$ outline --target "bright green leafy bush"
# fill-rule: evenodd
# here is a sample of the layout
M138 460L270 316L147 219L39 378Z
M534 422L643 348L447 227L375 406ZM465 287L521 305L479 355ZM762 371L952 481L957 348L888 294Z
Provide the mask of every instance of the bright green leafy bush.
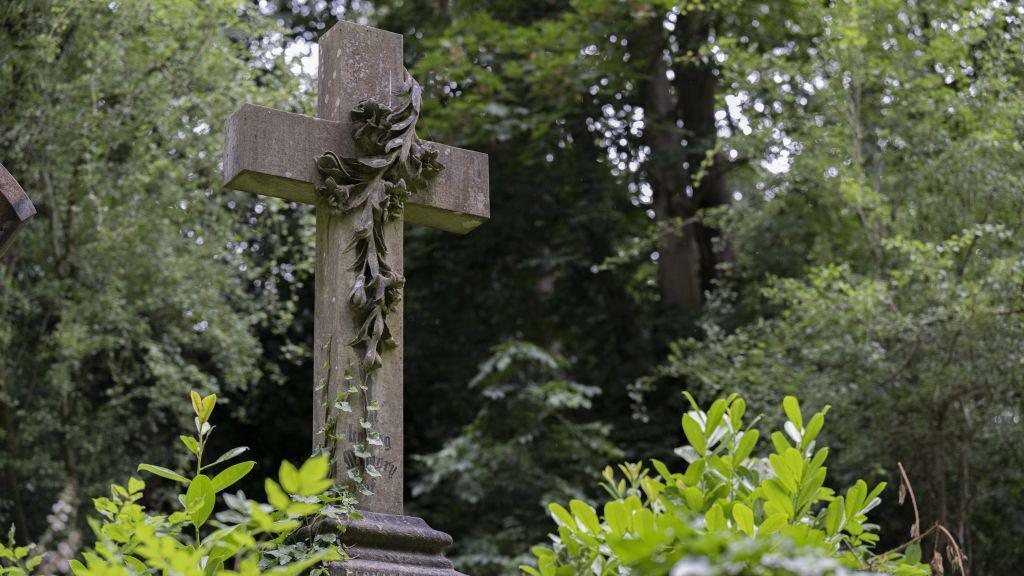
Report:
M876 526L868 522L867 513L879 505L884 483L871 487L861 480L840 494L825 486L828 449L817 445L828 407L805 420L795 397L786 397L783 406L787 418L783 430L771 433L772 453L765 457L754 456L760 436L754 422L744 423L746 402L736 394L715 401L706 412L688 395L692 408L681 418L687 445L675 450L688 464L681 473L654 459L651 463L655 473L641 463L621 465L619 476L610 467L605 469L603 486L611 496L600 512L580 499L571 501L568 509L555 503L549 507L558 528L551 547L536 547L537 567L521 567L530 576L565 576L574 574L715 575L837 575L867 571L907 576L931 574L928 567L898 553L875 556L871 551L878 538Z
M287 461L281 464L278 480L266 479L267 504L248 499L244 494L223 492L248 474L256 463L249 461L226 466L228 462L248 450L244 447L234 448L204 465L204 451L214 428L209 419L216 404L216 395L202 397L193 391L191 397L195 418L196 436L181 436L182 443L195 458L195 473L189 478L170 469L142 463L138 469L181 484L183 492L177 496L182 509L168 515L151 513L140 503L146 484L133 476L125 486L113 484L109 496L92 500L98 516L88 520L97 542L69 565L74 576L133 576L147 574L172 574L186 576L270 575L327 574L322 563L343 558L337 533L302 530L321 520L353 514L354 500L345 492L335 491L327 456L313 457L297 468ZM7 546L0 544L0 575L27 576L43 562L44 554L33 554L33 546L14 547L13 528ZM227 507L215 514L218 493Z
M0 575L21 576L26 576L39 566L43 558L39 555L31 555L35 545L17 546L15 539L15 531L13 525L8 534L6 543L0 542Z

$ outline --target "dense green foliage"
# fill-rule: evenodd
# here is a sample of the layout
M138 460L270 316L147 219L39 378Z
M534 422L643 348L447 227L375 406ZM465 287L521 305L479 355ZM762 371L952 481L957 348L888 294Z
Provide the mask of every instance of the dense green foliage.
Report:
M437 452L417 459L423 475L412 488L412 496L420 506L434 510L432 521L460 534L460 565L468 574L507 572L525 560L523 543L543 540L547 528L536 520L537 512L551 502L583 497L596 464L611 461L622 456L609 441L610 426L597 422L579 423L581 413L585 415L601 390L566 379L569 363L536 346L519 342L508 342L497 347L468 387L486 399L475 419ZM502 513L485 516L476 515L476 510L494 510Z
M937 521L952 529L968 551L978 574L1008 574L1024 552L1013 530L1005 531L997 518L1019 517L1024 463L1021 420L1023 374L1020 362L1024 308L1021 216L1024 212L1021 106L1024 100L1020 55L1023 24L1019 6L952 2L854 2L808 7L797 21L813 43L755 58L735 51L734 104L751 123L751 133L725 140L742 154L765 148L791 151L789 171L735 184L744 197L728 215L737 256L733 283L708 305L699 336L679 341L671 354L664 373L707 395L740 389L757 403L783 392L835 407L834 442L845 447L833 465L843 480L874 469L875 477L893 479L895 462L902 461L916 484L926 523ZM882 517L890 532L908 517Z
M509 572L548 529L542 502L595 499L589 474L614 458L671 460L683 387L703 403L739 390L757 413L789 393L816 407L832 404L830 475L844 485L898 481L896 463L903 461L918 492L923 527L941 521L964 544L974 574L1011 574L1024 557L1019 531L1024 488L1022 277L1024 17L1016 3L973 0L686 1L640 0L422 0L63 2L12 0L0 8L0 158L36 199L40 213L0 269L0 519L51 548L84 546L84 497L127 475L138 460L187 464L173 449L177 424L191 420L175 399L192 387L217 391L231 424L215 442L260 444L259 476L270 475L278 460L306 458L309 449L312 226L309 209L223 191L218 180L223 120L242 100L310 113L314 95L281 52L288 42L299 48L343 16L405 34L408 65L425 87L423 136L489 153L493 220L467 237L409 228L406 246L406 444L412 455L409 509L456 536L455 561L476 576ZM887 503L874 510L885 547L898 545L913 517ZM169 500L167 487L155 485L145 493L150 506Z
M817 445L829 406L804 421L798 401L790 395L782 402L787 418L783 429L770 435L775 452L766 457L755 456L760 435L755 422L745 423L746 403L735 394L713 402L705 413L687 393L692 408L681 418L687 444L675 451L688 463L683 473L674 472L658 459L651 462L658 475L654 476L641 463L621 465L622 478L609 467L604 472L604 488L612 498L604 503L602 515L584 501L573 500L568 509L554 502L550 508L559 529L552 548L536 547L537 567L523 566L524 572L534 576L641 573L646 575L689 574L840 575L855 570L889 574L929 576L931 569L920 562L920 542L912 542L906 556L896 551L873 556L877 526L868 522L867 513L879 506L885 483L871 488L860 479L841 496L826 485L828 449Z
M811 393L815 403L837 402L835 437L843 439L844 451L837 457L846 478L851 470L868 470L879 464L890 471L893 463L902 460L915 480L928 517L957 530L959 537L970 543L970 519L1019 511L1017 470L1024 464L1018 419L1022 372L1016 350L1023 341L1019 290L1006 288L1024 283L1024 265L1019 246L1007 229L988 225L934 244L899 239L885 243L886 258L899 263L883 275L868 276L842 265L823 266L802 278L773 281L763 293L766 302L783 310L778 316L726 332L710 314L704 340L680 341L663 373L701 383L702 390L749 390L758 396L784 390ZM987 529L976 535L988 546L1014 547L1001 531Z

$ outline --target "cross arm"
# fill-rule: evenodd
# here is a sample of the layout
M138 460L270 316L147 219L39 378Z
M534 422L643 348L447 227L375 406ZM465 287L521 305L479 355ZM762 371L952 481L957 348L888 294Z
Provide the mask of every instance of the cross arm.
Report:
M279 197L287 200L312 204L316 202L314 183L319 180L314 159L327 150L350 156L355 154L354 146L342 123L245 104L228 119L226 126L226 141L224 163L224 185L229 188ZM438 151L440 162L446 167L424 191L409 198L405 208L405 219L408 223L428 226L458 233L468 233L489 218L488 161L486 154L430 142L429 146Z
M18 231L30 218L36 214L36 210L32 202L23 189L14 178L4 167L0 164L0 257L6 252Z

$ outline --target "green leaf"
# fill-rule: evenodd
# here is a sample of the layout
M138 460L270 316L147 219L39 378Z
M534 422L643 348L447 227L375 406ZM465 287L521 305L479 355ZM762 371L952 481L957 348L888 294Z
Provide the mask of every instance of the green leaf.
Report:
M145 487L145 483L137 478L130 477L128 483L128 490L130 494L135 494L142 491Z
M842 496L831 502L828 507L825 522L826 531L830 536L838 533L845 524L845 506Z
M700 408L692 395L687 391L683 391L683 395L687 398L692 408L696 412L700 412Z
M703 508L704 500L704 496L700 489L690 485L683 490L683 497L688 507L695 512L700 512Z
M764 481L760 488L768 503L772 505L775 511L786 513L788 518L794 518L795 512L792 502L791 493L779 478L771 478Z
M573 531L577 530L576 524L572 516L564 507L557 503L549 503L549 509L558 524L567 527Z
M213 462L204 466L204 468L209 468L227 461L249 450L249 448L244 446L234 448L228 451L223 454Z
M777 513L769 516L764 520L758 529L758 536L766 536L776 532L782 528L787 524L788 518L787 514L783 513Z
M215 476L212 481L212 488L215 493L220 492L229 487L237 482L250 472L255 465L255 461L246 461L229 467L224 470Z
M198 456L199 452L199 444L197 440L193 437L184 435L179 436L181 441L191 453Z
M740 439L739 444L736 450L733 454L733 466L739 466L750 456L759 438L759 431L755 429L744 432L741 432L742 435Z
M919 563L921 560L922 552L920 542L914 542L907 546L904 556L907 561L913 563Z
M848 518L854 518L858 513L864 503L868 490L867 484L862 480L858 480L851 488L847 490L846 497L846 514Z
M724 513L719 503L715 503L707 512L705 516L706 527L708 532L715 532L723 530L727 527L725 519Z
M791 448L782 454L782 460L787 468L792 471L792 477L797 484L802 481L805 468L805 461L802 454L796 448Z
M299 492L301 486L298 471L289 461L282 461L279 471L279 477L281 485L285 492L291 494L295 494Z
M797 498L797 504L800 513L817 502L819 491L822 487L826 476L826 468L819 468L800 488Z
M580 500L573 499L570 503L570 509L575 517L582 527L591 533L596 534L600 533L600 523L595 510L588 504Z
M329 477L329 459L327 455L323 455L318 457L308 459L298 471L299 481L299 488L295 493L304 496L316 496L322 493L333 485L333 481Z
M191 483L187 478L169 469L163 467L147 464L140 464L136 470L140 472L145 471L167 479L186 484Z
M783 407L786 414L790 421L792 421L796 426L798 430L803 430L803 422L799 404L796 398L792 396L786 396L783 401Z
M614 536L623 536L629 527L629 516L622 501L613 500L606 503L604 507L604 513L605 519Z
M279 484L272 479L268 478L265 481L265 489L268 501L275 508L279 510L285 510L289 505L291 501L288 495L284 492Z
M711 437L722 421L724 415L727 407L727 402L723 399L719 399L714 401L709 409L707 414L706 435Z
M742 426L742 420L746 410L746 402L741 398L737 398L731 405L729 411L729 417L734 430L740 430Z
M688 413L682 417L682 425L686 437L691 446L696 450L699 455L704 456L707 450L706 442L706 438L699 423Z
M866 500L869 502L871 502L879 497L886 487L886 482L881 482L867 495Z
M749 536L754 536L754 518L752 510L742 503L736 503L733 507L732 514L738 528Z
M200 417L202 421L208 421L215 407L217 398L216 394L212 394L202 399L202 413Z
M203 411L203 405L201 396L194 390L190 390L190 399L196 416L202 420L201 416Z
M770 437L774 447L777 453L781 454L792 447L781 432L775 430Z
M201 527L209 517L213 510L216 498L210 478L204 475L200 474L193 479L185 495L185 508L193 525L197 527Z
M670 471L664 463L656 459L652 459L651 462L654 467L665 481L668 482L672 475Z
M810 468L814 468L815 469L822 466L827 458L829 453L828 448L823 447L816 453L809 464Z
M788 465L785 459L780 454L771 454L769 457L769 463L776 475L775 480L779 481L785 488L786 493L792 495L796 493L798 489L800 479L800 475L792 470Z
M824 423L824 413L817 413L810 420L804 433L801 446L802 450L807 450L820 432Z

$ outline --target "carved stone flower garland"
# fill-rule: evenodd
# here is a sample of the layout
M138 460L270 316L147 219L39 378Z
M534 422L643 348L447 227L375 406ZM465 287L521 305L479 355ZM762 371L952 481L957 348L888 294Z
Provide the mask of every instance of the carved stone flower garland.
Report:
M415 130L420 111L422 87L409 76L396 95L399 104L393 108L372 98L363 101L350 113L354 124L353 137L360 155L354 158L342 157L328 151L315 160L322 182L316 189L320 201L337 213L352 214L355 219L355 233L346 250L355 250L356 258L352 269L357 273L349 297L349 304L358 324L357 335L349 344L357 351L360 386L365 391L372 381L373 373L382 366L381 353L395 345L388 323L388 314L397 307L405 279L387 264L385 224L400 216L408 197L424 189L429 181L443 170L435 151L424 147Z

